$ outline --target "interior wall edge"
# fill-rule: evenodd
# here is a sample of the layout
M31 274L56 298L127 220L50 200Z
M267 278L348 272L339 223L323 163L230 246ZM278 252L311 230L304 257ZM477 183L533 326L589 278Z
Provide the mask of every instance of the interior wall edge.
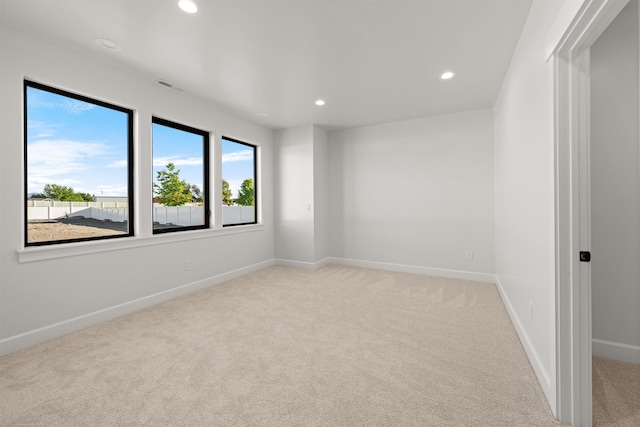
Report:
M329 263L355 267L415 274L463 280L467 280L488 283L496 283L496 276L492 274L458 270L454 270L413 265L382 262L347 258L331 257Z
M293 260L285 259L278 258L274 260L275 265L288 267L305 269L310 270L315 270L325 266L326 265L331 263L329 257L328 257L316 262L309 262Z
M553 401L555 394L555 383L552 385L550 374L545 368L540 357L527 333L502 284L499 275L495 275L495 281L498 291L516 332L525 351L542 389L548 402Z
M275 260L271 259L213 276L202 279L160 292L80 316L23 333L0 340L0 356L50 340L133 312L218 284L274 265Z
M327 257L317 262L307 262L278 258L273 261L275 265L311 270L315 270L323 267L329 264L334 264L355 267L414 274L480 282L487 283L496 283L496 275L471 271L453 270L404 264L399 264L338 257Z

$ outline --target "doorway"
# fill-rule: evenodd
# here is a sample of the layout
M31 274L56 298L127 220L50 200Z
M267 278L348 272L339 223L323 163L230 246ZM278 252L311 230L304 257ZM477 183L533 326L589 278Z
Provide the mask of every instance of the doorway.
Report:
M591 303L593 374L593 425L616 425L633 421L640 426L640 384L627 381L640 373L640 366L634 367L631 363L640 363L640 98L638 0L631 0L590 47L589 89L590 95L590 112L588 181L590 206L591 266Z
M592 426L592 268L586 253L592 248L590 172L591 107L590 62L591 48L627 4L629 0L585 0L569 27L555 47L553 58L555 64L556 156L556 272L557 292L556 296L557 318L557 414L559 419L575 426Z

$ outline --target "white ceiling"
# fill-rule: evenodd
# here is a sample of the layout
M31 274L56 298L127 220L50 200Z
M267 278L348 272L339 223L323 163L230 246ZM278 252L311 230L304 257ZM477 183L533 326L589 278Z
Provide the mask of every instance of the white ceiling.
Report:
M185 96L202 97L235 113L274 129L313 123L332 129L382 123L493 106L531 4L529 0L199 0L200 12L190 16L179 9L176 0L1 0L0 22L129 72L149 81L163 79L185 90ZM107 38L119 42L120 51L108 51L94 43L95 38ZM453 70L457 75L449 81L439 80L440 73ZM319 98L326 100L326 106L316 107L313 102Z

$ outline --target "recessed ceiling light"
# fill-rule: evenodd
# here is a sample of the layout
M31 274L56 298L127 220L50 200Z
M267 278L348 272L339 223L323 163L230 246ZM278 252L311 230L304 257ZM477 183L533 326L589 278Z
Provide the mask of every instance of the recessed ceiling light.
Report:
M198 7L196 2L192 0L180 0L178 3L180 9L187 13L192 14L196 13L198 11Z
M315 105L320 106L321 106L325 105L325 101L321 99L319 99L315 101Z
M439 77L443 80L447 80L452 78L453 76L454 78L454 73L450 71L446 71L448 72L445 72Z
M112 40L104 38L98 38L93 41L97 44L97 45L103 48L114 51L118 51L122 49L121 48L120 45L116 42Z

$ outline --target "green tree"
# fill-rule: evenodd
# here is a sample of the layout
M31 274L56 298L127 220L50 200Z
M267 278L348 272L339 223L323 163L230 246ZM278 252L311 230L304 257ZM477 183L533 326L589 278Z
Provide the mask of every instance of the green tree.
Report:
M254 206L254 197L253 178L246 178L242 183L238 193L238 197L236 201L239 205L244 206Z
M72 201L70 202L79 201L93 201L93 197L87 193L76 193L72 187L65 186L56 184L46 184L43 190L42 197L54 199L61 201Z
M222 179L222 202L227 205L229 206L233 203L232 199L232 195L229 184L226 180Z
M81 197L83 201L91 202L94 201L94 197L91 194L87 193L75 193Z
M185 181L179 178L180 169L175 169L175 165L171 162L166 165L166 170L161 170L157 172L157 183L152 184L158 202L166 206L181 206L192 201L193 196L191 192L191 186Z
M202 192L198 186L194 184L195 185L190 185L190 191L192 195L192 201L195 202L203 202L204 198L203 197Z

